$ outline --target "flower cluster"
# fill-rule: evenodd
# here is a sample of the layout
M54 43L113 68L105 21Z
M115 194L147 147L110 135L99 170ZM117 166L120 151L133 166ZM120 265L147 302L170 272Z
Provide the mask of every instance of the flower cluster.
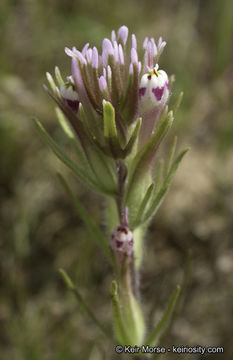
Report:
M102 50L101 54L96 47L91 48L88 43L81 50L65 48L66 54L72 58L72 75L64 82L57 68L56 75L58 82L58 87L54 82L50 74L47 75L52 88L52 95L74 128L85 150L84 137L86 137L107 155L116 159L125 158L131 151L139 131L139 116L144 122L140 130L140 137L145 140L149 138L153 131L158 118L168 101L169 95L169 87L167 74L162 70L158 69L158 60L166 44L160 37L157 45L153 39L144 38L143 47L143 54L140 59L136 36L132 33L130 45L128 41L128 30L127 26L121 26L117 33L112 30L111 39L105 38L102 43ZM74 114L80 121L79 126L75 125Z
M138 46L136 37L133 33L129 42L128 37L128 30L127 26L121 26L117 33L112 30L111 39L104 38L101 51L86 44L80 52L75 46L71 49L65 48L66 54L71 57L71 75L64 81L58 68L55 69L56 82L48 72L47 77L51 90L45 87L49 94L55 101L60 109L58 115L59 120L72 143L78 156L78 162L74 163L46 134L44 130L40 128L47 141L61 160L77 175L80 180L96 191L112 197L116 200L118 211L118 224L125 206L129 208L129 228L133 230L149 220L157 210L166 193L176 168L183 155L172 165L172 159L175 149L171 150L171 157L166 166L172 172L159 180L161 172L158 168L156 178L152 172L155 167L155 156L162 140L172 125L173 119L173 111L168 111L168 102L170 95L170 89L169 78L165 71L160 69L158 64L159 58L166 44L160 37L157 44L153 38L145 38L142 46ZM176 109L181 99L182 93L175 106ZM123 250L128 246L124 240ZM74 135L79 139L78 143Z
M139 49L135 34L128 42L128 28L122 25L116 34L113 30L110 39L103 39L101 52L94 46L85 45L82 50L65 48L66 54L71 57L71 75L64 81L58 68L55 68L56 83L48 72L47 77L51 90L45 88L58 106L57 111L58 119L77 156L77 162L67 155L49 135L37 120L36 124L38 129L59 159L84 183L92 189L105 195L108 212L108 234L112 235L107 239L91 220L77 201L62 177L61 181L75 205L81 217L113 265L118 281L113 281L111 291L115 330L118 343L131 344L154 343L158 328L144 342L145 330L145 322L137 297L139 290L139 278L137 274L142 262L143 248L143 241L150 219L154 216L167 192L177 168L188 149L183 150L173 162L176 145L176 137L173 142L164 170L161 163L156 167L155 156L163 139L172 125L174 112L168 110L168 102L170 95L170 86L168 76L164 70L159 69L158 60L166 44L160 37L157 44L153 38L146 38ZM182 97L182 92L173 108L176 112ZM65 274L65 280L73 291L74 287Z

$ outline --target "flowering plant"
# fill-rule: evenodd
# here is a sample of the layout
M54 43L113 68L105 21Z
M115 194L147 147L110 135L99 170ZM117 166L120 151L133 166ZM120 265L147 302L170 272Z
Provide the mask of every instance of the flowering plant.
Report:
M100 245L113 266L116 278L112 283L111 292L116 342L123 344L140 345L144 342L153 346L173 312L180 290L178 286L171 298L167 310L158 325L145 340L146 327L139 299L139 279L138 274L142 262L143 250L142 242L149 224L163 200L178 166L188 149L181 152L173 162L176 145L176 137L172 145L165 170L162 169L162 163L156 164L156 155L163 139L172 125L174 114L181 102L182 92L178 98L173 110L168 110L172 82L164 70L160 70L158 62L166 44L161 37L156 45L153 38L144 40L142 49L138 49L136 37L132 34L131 45L128 41L128 27L122 26L116 33L112 30L111 39L104 38L102 45L102 53L86 44L82 50L64 48L66 54L71 57L72 73L64 81L57 66L55 70L56 83L51 75L47 73L50 90L45 86L46 90L58 106L56 110L59 122L77 154L77 162L71 159L47 133L41 124L36 120L36 126L59 159L69 167L82 183L105 196L108 216L108 228L105 236L88 216L82 206L73 195L64 178L60 176L60 179L89 230ZM62 275L68 286L72 290L83 309L107 336L106 331L86 304L66 273L62 270Z

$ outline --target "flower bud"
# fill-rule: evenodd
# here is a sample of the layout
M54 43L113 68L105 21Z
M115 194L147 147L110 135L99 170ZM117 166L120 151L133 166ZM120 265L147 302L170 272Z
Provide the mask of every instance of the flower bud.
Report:
M75 90L75 89L72 77L71 76L67 78L67 82L60 86L60 93L62 98L66 105L67 105L76 113L78 112L79 104L79 99L78 94Z
M132 233L127 226L121 225L116 228L113 232L112 236L111 237L111 246L114 251L117 252L124 254L128 256L131 256L133 251L133 235Z
M158 64L151 70L147 73L142 76L139 89L140 109L140 113L144 113L152 110L161 109L165 106L168 100L169 96L169 86L168 77L165 71L161 70L158 70Z

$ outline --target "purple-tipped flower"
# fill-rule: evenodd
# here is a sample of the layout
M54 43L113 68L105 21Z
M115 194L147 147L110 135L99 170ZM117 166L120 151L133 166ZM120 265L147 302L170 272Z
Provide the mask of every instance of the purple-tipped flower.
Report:
M128 207L125 207L121 221L121 225L119 226L113 231L110 244L112 249L116 255L120 260L121 256L122 255L127 255L129 258L133 253L133 234L130 230L129 228L128 217Z
M142 76L140 83L139 90L139 112L142 117L144 121L144 126L140 134L139 147L140 149L146 143L151 136L154 130L155 126L169 99L170 92L169 87L169 82L168 77L165 71L159 69L158 63L154 68Z
M99 79L99 87L101 92L105 91L107 88L107 84L106 80L104 76L101 76Z
M127 226L118 226L113 232L112 236L111 237L111 246L114 252L119 254L123 254L129 256L131 256L133 252L133 235L132 233Z
M102 46L102 62L104 66L107 66L108 62L108 59L110 55L114 55L114 50L113 45L111 41L109 39L105 38L103 41Z
M94 47L92 53L92 66L94 69L98 69L98 65L99 59L98 51L96 47Z
M128 28L125 26L121 26L118 31L118 40L122 40L123 44L125 45L127 41L128 35Z
M166 72L162 70L158 70L158 63L154 68L147 73L142 76L139 89L140 105L141 111L150 111L159 108L164 108L169 98L169 81Z

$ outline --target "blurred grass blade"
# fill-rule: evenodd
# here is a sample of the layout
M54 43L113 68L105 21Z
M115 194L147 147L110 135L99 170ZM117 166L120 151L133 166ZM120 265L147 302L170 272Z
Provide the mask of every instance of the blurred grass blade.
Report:
M163 183L162 187L159 191L157 195L155 197L151 205L144 218L143 217L143 221L147 221L158 209L164 197L168 190L172 180L179 165L182 159L189 149L188 147L187 149L183 150L176 159L171 167L171 168Z
M159 344L158 345L159 347L163 346L166 339L172 327L180 307L182 306L182 302L184 299L187 288L189 282L191 270L191 254L192 253L188 252L186 259L184 271L184 274L181 286L181 290L174 310L171 315L169 322L169 324L161 336L159 340Z
M61 183L65 189L72 202L76 209L79 215L82 219L87 229L92 236L95 241L97 241L100 246L108 258L111 263L113 263L113 258L107 240L100 230L94 223L79 201L78 200L73 194L69 186L61 174L58 174L58 177Z
M145 342L145 344L147 344L150 346L154 346L155 342L156 341L158 337L168 324L170 318L176 307L177 301L179 297L181 289L179 285L178 285L172 295L168 304L167 308L158 324L148 337Z
M169 173L171 166L174 156L176 150L177 142L177 137L176 135L173 141L169 155L168 160L166 167L166 176Z
M85 302L77 289L74 285L72 281L68 275L63 269L59 269L59 271L67 287L74 295L78 303L81 308L89 317L102 332L107 338L113 340L112 336L109 334L109 330L108 332L97 319L93 312L90 309Z
M128 334L121 311L118 295L117 288L117 282L112 280L111 289L112 306L114 322L114 326L117 338L117 339L122 345L126 344L130 344L130 338Z
M55 154L67 167L71 169L76 176L85 184L88 184L92 189L103 192L99 185L94 182L86 171L81 168L66 155L63 151L50 136L46 131L42 125L37 119L33 119L36 127L39 132Z

